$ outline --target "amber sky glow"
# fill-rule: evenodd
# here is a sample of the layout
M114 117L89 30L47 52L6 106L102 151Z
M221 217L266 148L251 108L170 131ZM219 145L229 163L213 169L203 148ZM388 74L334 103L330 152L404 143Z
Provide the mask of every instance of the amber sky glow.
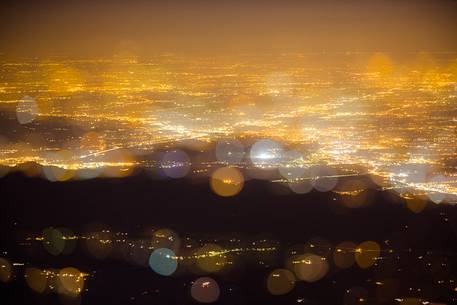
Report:
M147 54L161 52L261 52L334 51L378 51L457 51L457 20L457 2L450 0L405 0L401 1L379 0L370 1L352 0L297 1L293 0L279 1L76 1L30 1L10 1L2 8L0 26L1 50L12 55L29 55L56 54L93 56L111 54L126 45L133 51Z

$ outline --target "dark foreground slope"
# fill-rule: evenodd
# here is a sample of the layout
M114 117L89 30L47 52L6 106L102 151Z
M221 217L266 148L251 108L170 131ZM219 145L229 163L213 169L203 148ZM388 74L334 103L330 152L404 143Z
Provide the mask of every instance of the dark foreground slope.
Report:
M132 266L114 259L98 260L90 259L79 250L67 257L54 257L44 254L36 255L17 245L26 237L38 233L46 227L68 227L78 234L90 223L102 223L117 231L140 235L149 228L169 228L184 236L197 236L203 239L231 235L250 240L266 238L277 241L280 246L279 254L268 268L245 262L229 274L213 276L221 285L221 296L217 304L344 304L346 291L355 286L363 287L368 294L358 304L400 304L394 298L419 297L426 300L450 304L455 296L457 251L457 212L455 206L430 205L420 213L414 213L407 209L401 199L382 192L368 190L371 204L362 208L352 209L342 208L338 194L313 192L303 195L290 194L277 185L261 181L248 181L240 194L230 198L222 198L212 193L206 180L153 180L143 174L121 179L103 179L54 183L36 178L26 178L17 173L0 179L1 210L0 223L1 249L9 257L32 265L57 268L69 265L76 266L81 270L97 271L97 275L87 283L89 291L82 295L81 304L194 304L189 295L189 283L196 275L188 274L166 278L157 275L147 268ZM333 247L343 241L352 241L356 244L366 240L376 241L385 249L394 249L393 253L384 254L390 258L399 257L394 265L363 270L355 266L345 270L338 270L333 266L325 278L315 283L298 283L290 293L284 296L271 296L265 288L265 278L272 269L284 267L284 252L292 245L305 243L316 238L324 239ZM57 304L62 302L56 294L39 295L30 291L24 282L23 275L18 271L12 282L0 285L2 298L9 304ZM376 282L395 283L394 287L385 293ZM351 301L346 298L346 304L357 304Z

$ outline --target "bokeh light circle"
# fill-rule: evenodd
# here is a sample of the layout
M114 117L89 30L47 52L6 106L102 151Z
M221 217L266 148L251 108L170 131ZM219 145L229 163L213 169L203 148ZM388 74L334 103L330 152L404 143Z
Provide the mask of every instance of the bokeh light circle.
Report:
M306 170L302 163L303 159L303 155L301 153L294 151L287 151L282 154L281 164L279 168L279 172L281 176L288 180L294 180L303 177Z
M223 248L215 244L206 244L195 252L195 260L197 265L201 270L205 272L214 273L222 270L225 265L227 260L225 256Z
M84 277L82 273L77 269L72 267L68 267L60 270L58 276L59 282L64 290L65 293L74 296L78 295L81 293L84 286Z
M113 248L113 237L111 232L107 229L102 229L94 228L95 230L86 237L85 242L88 252L94 257L98 259L103 259L109 256Z
M379 244L373 241L365 241L358 245L355 251L355 259L357 263L360 267L364 269L369 268L375 263L378 258L380 254L380 249L381 251Z
M297 279L308 282L315 282L323 278L327 274L329 267L327 261L323 258L317 255L313 254L307 254L303 255L299 255L298 257L294 258L292 264L293 264L294 272L297 278Z
M275 167L280 162L282 155L283 150L280 144L268 139L258 141L252 145L250 152L250 159L254 166L259 167Z
M336 247L333 253L333 260L336 266L342 269L345 269L351 267L355 262L354 249L356 248L356 244L352 242L346 241L347 242L342 242L336 246Z
M5 283L9 281L11 279L12 275L12 271L13 269L11 264L7 259L3 258L0 257L0 282L4 282Z
M62 232L61 232L57 229L50 227L43 230L43 246L47 252L51 254L56 256L62 253L65 247L65 241Z
M192 285L190 290L192 298L197 301L201 303L212 303L218 300L220 294L220 290L219 286L216 281L209 277L201 277L195 281Z
M336 186L338 182L338 178L336 176L336 171L329 167L325 166L316 166L311 169L311 174L314 179L313 182L313 186L317 191L322 192L326 192L330 191Z
M28 286L34 291L38 293L42 293L46 290L48 285L48 281L47 276L45 271L32 267L28 267L25 271L25 279Z
M445 198L446 197L444 191L440 192L436 185L442 185L446 180L444 176L439 175L431 178L428 183L430 184L432 188L437 189L437 191L428 193L428 196L430 200L437 204L442 203Z
M304 194L308 193L313 190L313 186L310 182L306 181L301 181L297 182L289 182L288 185L291 190L295 193L300 194Z
M190 160L188 156L184 151L180 150L176 150L172 151L166 152L161 161L161 167L166 176L173 178L181 178L187 175L190 169L191 164Z
M267 288L271 295L283 295L288 293L294 288L295 284L295 278L292 272L286 269L276 269L271 272L268 276L267 281Z
M152 242L153 246L155 249L164 248L171 249L175 254L179 251L181 243L181 239L179 237L177 233L172 230L166 228L162 228L162 229L155 230L152 235Z
M38 114L39 110L38 111L38 106L36 102L33 98L29 96L24 96L18 103L16 109L16 115L17 119L20 124L27 124L33 122Z
M154 249L149 258L149 265L153 271L159 274L164 276L168 276L174 273L178 267L177 258L175 254L172 250L165 248Z
M237 195L242 189L244 184L244 179L243 175L237 168L229 167L224 167L218 169L212 173L210 180L210 185L212 190L217 194L221 196L226 197Z

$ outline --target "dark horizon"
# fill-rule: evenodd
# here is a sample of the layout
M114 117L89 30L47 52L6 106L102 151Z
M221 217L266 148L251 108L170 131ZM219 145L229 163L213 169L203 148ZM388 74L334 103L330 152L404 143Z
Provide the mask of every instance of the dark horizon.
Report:
M408 201L388 191L365 190L370 194L370 204L354 209L341 206L342 195L314 191L305 195L288 194L286 187L256 180L246 182L244 192L235 197L220 198L208 191L208 186L203 179L199 182L189 179L167 180L154 180L143 171L125 179L102 179L53 183L41 178L29 178L20 173L13 173L3 178L0 188L3 198L0 232L3 247L7 248L11 263L18 263L9 283L0 283L0 291L7 300L14 300L14 304L126 304L199 304L189 296L190 286L197 276L206 275L217 280L220 288L220 298L212 304L242 305L249 304L336 304L355 305L365 304L420 305L422 301L435 301L430 304L452 304L457 298L452 279L456 271L454 259L457 254L457 214L454 206L428 203L420 213L409 209L420 202ZM180 239L182 244L192 245L191 249L210 243L215 243L229 249L233 239L240 239L231 247L246 247L253 242L259 247L275 247L274 252L255 255L244 253L230 257L234 264L220 272L202 272L182 262L176 273L168 277L155 274L147 264L148 250L138 252L114 240L119 238L117 234L128 232L127 242L137 244L154 240L153 233L166 229L173 231ZM273 268L285 268L290 254L311 252L328 260L331 269L317 282L297 281L291 291L283 295L270 295L265 278ZM76 299L48 291L36 292L34 286L22 278L22 273L31 268L57 270L69 264L88 274L85 284L86 290ZM370 268L361 267L357 264L341 267L334 255L343 243L358 244L367 240L377 243L380 247L379 260ZM70 253L50 254L45 242L40 239L46 231L53 228L64 229L79 237ZM91 244L80 237L101 234L101 230L109 230L110 234L102 235L114 243L106 257L98 258L90 249ZM176 253L185 255L185 247Z

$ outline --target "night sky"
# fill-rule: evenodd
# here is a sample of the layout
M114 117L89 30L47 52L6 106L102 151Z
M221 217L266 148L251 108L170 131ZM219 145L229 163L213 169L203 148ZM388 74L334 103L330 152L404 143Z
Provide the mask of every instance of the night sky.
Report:
M11 55L22 55L54 54L90 56L111 54L125 50L145 54L154 54L162 52L202 53L265 52L347 51L457 51L456 33L457 25L457 2L450 0L422 1L407 0L401 1L379 0L371 1L351 0L297 1L293 0L277 1L224 1L51 1L22 1L3 2L0 21L1 49Z

